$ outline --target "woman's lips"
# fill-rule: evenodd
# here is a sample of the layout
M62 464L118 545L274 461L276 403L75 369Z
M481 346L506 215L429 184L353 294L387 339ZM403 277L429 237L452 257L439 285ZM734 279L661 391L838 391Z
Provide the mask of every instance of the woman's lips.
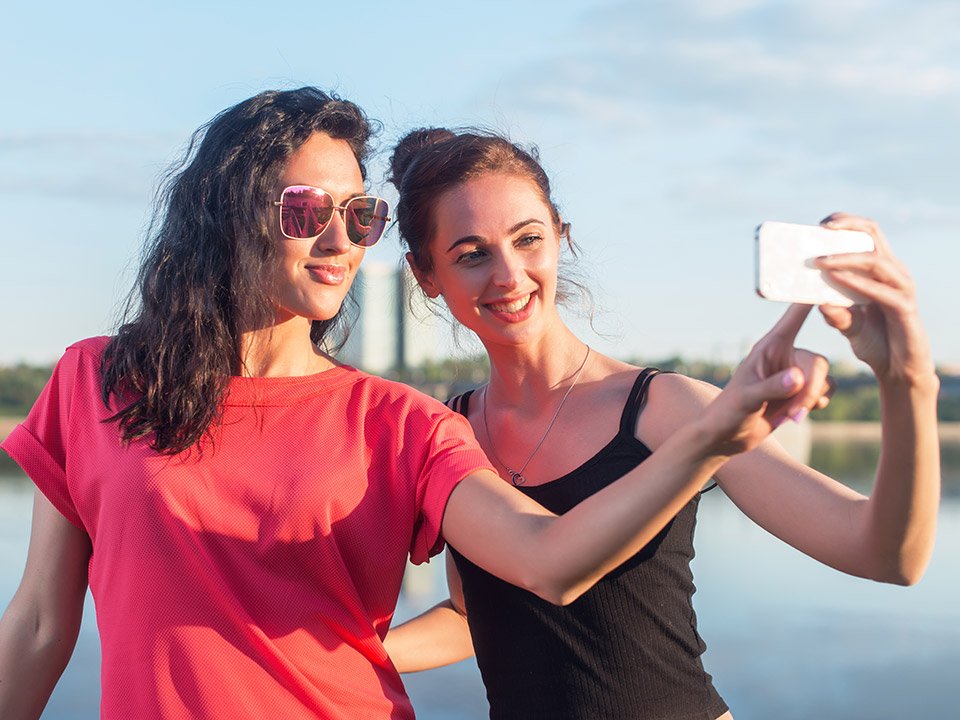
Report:
M526 319L533 311L533 306L534 292L513 300L488 303L484 305L491 314L500 319L506 322L519 322Z
M341 285L345 280L347 271L345 267L337 265L310 265L306 267L312 278L322 283L330 285Z

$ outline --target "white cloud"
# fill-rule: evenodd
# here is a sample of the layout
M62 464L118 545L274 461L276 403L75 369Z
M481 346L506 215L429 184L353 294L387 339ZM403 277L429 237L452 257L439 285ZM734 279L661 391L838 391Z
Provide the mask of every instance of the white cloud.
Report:
M70 131L56 130L42 132L8 131L0 136L0 195L26 197L43 200L55 193L58 197L86 201L93 200L103 204L132 203L142 207L148 202L153 186L166 164L157 158L174 160L182 139L163 133L143 134L101 131Z
M645 296L686 291L690 305L702 308L718 285L750 285L748 231L763 218L813 222L834 209L873 215L885 227L930 294L944 283L937 275L946 257L958 258L945 239L956 236L960 221L956 192L960 184L960 144L955 141L960 119L960 57L954 35L960 24L960 4L871 2L736 2L715 4L691 1L610 5L584 17L575 38L555 44L555 54L511 71L511 83L498 85L497 107L544 149L548 167L559 168L558 198L588 249L610 265L603 284L612 299L632 297L636 289L635 265L658 268L655 276L644 274ZM592 210L614 186L628 191L638 232L627 237ZM627 254L634 259L629 263L607 261ZM676 247L688 248L685 258L677 258ZM630 327L625 335L636 338L641 331Z
M574 43L557 45L574 48L512 73L516 81L500 99L517 116L520 127L542 124L551 141L572 137L577 145L621 164L653 155L670 161L671 172L664 182L683 185L677 174L682 171L713 175L748 187L759 181L823 183L825 173L868 192L871 186L902 198L902 202L940 205L955 202L960 146L954 139L960 118L960 61L953 34L960 25L960 7L938 2L912 3L908 13L894 3L731 3L721 12L707 9L705 2L610 5L585 18ZM753 174L759 166L768 168L765 177Z

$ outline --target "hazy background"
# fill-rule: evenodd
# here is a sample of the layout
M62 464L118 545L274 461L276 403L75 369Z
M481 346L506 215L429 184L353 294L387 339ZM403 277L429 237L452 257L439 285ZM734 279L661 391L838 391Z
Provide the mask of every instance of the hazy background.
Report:
M589 342L614 355L656 358L671 354L734 361L783 309L754 297L752 230L763 219L813 223L837 208L876 217L913 272L938 363L960 363L960 333L955 331L960 247L958 188L960 105L960 4L954 2L685 0L668 2L372 2L291 4L255 2L78 2L8 3L0 29L3 111L0 115L0 306L4 311L0 364L53 361L76 338L110 331L133 274L156 177L177 156L191 132L217 112L263 89L316 84L357 102L385 126L379 140L385 156L396 136L415 125L482 124L539 147L559 204L583 250L583 268L602 310L595 323L605 336ZM814 317L801 340L837 360L850 359L849 351ZM394 232L367 256L394 263L401 252ZM384 157L371 164L371 188L378 189L384 176Z

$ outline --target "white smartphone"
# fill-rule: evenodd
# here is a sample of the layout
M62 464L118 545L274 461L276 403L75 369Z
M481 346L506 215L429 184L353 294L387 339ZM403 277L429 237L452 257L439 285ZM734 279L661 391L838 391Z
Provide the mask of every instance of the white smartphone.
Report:
M831 284L813 264L815 258L825 255L873 251L874 239L866 232L828 229L823 227L776 222L763 222L757 227L755 235L756 257L756 293L769 300L810 304L829 304L846 306L868 303L867 299L847 289Z

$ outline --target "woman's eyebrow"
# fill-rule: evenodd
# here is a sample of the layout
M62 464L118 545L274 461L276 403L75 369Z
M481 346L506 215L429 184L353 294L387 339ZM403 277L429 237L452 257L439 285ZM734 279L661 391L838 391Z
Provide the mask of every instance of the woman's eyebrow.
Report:
M481 236L475 235L468 235L460 238L453 242L446 252L449 252L461 244L470 243L476 243L481 244L485 241ZM512 234L530 224L546 225L543 221L537 218L529 218L516 223L508 229L507 234Z

